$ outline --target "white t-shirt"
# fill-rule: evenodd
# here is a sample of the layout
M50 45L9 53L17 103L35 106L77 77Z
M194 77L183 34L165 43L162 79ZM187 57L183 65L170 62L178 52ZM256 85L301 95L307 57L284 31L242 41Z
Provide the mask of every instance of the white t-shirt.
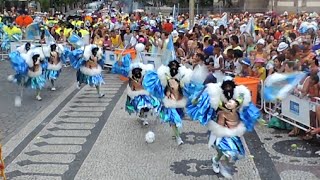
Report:
M239 75L240 74L242 70L242 66L240 62L240 59L238 59L234 62L235 68L234 72L235 70L235 75Z
M219 60L224 57L221 55L215 55L213 59L214 61L214 68L220 68L220 61Z
M130 45L133 46L137 44L137 42L138 42L136 37L132 36L130 40Z

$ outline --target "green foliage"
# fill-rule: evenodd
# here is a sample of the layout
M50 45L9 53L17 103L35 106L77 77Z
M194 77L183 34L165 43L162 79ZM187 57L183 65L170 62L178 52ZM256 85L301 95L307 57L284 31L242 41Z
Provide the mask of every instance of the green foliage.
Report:
M39 1L42 10L44 11L48 11L50 7L50 0L37 0L38 3Z

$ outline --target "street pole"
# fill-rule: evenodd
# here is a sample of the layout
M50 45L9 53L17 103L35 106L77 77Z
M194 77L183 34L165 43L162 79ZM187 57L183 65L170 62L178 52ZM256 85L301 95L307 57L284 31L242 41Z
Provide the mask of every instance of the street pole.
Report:
M194 8L195 4L195 1L193 0L189 0L189 14L190 28L193 28L194 22L194 10L195 6Z
M199 0L197 0L197 14L195 15L199 15Z

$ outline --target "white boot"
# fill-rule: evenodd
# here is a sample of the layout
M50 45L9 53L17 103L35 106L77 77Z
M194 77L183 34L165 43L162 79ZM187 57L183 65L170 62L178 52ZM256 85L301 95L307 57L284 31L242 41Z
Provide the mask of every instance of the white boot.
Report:
M227 167L224 167L219 161L220 173L220 174L226 178L227 179L232 179L232 175L231 174L226 168Z
M176 141L178 145L180 145L184 144L184 143L181 138L182 137L176 137Z
M37 95L36 98L39 102L40 101L43 99L39 96L41 95Z
M215 161L215 157L213 157L212 160L212 166L213 170L215 173L219 173L220 172L219 163L220 162Z

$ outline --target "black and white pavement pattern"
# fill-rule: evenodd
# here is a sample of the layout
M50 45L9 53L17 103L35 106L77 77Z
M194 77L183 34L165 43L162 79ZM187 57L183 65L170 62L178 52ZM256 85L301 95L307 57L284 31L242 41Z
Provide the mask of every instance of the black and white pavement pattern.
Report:
M78 90L75 85L75 71L64 67L64 73L69 75L58 81L59 87L55 93L44 89L42 102L35 101L31 91L25 98L29 97L22 106L26 110L21 112L14 107L10 98L14 98L14 87L7 83L5 73L0 73L1 81L6 86L1 90L11 93L10 95L0 95L0 101L7 105L6 109L1 111L0 128L3 134L2 142L4 146L4 154L8 179L32 180L71 179L85 180L144 179L153 179L170 180L180 179L184 180L197 179L223 179L221 175L217 175L212 171L211 160L216 152L207 148L207 128L187 119L184 120L182 137L185 143L181 146L177 146L176 142L171 139L171 128L166 124L162 124L155 118L149 118L149 127L142 127L134 115L130 116L124 111L126 83L119 80L117 75L104 73L106 84L100 89L107 95L103 98L98 98L95 88L86 86ZM297 138L289 138L286 131L273 130L257 124L255 131L247 134L242 138L247 153L245 158L232 165L234 169L233 174L234 179L265 180L320 179L319 167L320 157L317 153L320 149L319 143L315 142L308 143ZM145 142L144 136L150 130L156 134L156 141L150 145ZM9 66L0 66L0 71L8 71ZM292 144L296 144L298 148L292 149ZM11 131L5 131L7 127ZM3 118L7 114L11 115ZM10 125L10 121L15 123Z

